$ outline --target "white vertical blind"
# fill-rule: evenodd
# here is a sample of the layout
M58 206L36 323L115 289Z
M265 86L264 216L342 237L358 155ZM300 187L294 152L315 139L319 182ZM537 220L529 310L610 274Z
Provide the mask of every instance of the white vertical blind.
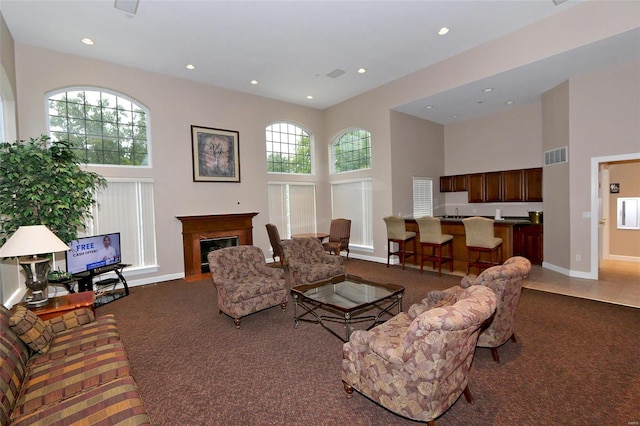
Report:
M317 226L316 215L315 184L271 183L268 184L269 207L269 221L277 226L282 238L290 238L292 234L303 233L316 232Z
M433 216L433 199L432 190L433 182L431 178L419 177L413 177L413 214L414 218L425 216Z
M153 182L146 180L129 181L115 180L108 180L108 186L96 194L97 205L94 209L94 218L87 231L88 236L116 232L120 232L122 257L122 262L137 267L156 265L156 251L153 188Z
M350 239L350 244L365 247L373 247L372 216L372 187L370 179L344 182L336 182L331 185L332 201L332 218L345 218L352 220Z

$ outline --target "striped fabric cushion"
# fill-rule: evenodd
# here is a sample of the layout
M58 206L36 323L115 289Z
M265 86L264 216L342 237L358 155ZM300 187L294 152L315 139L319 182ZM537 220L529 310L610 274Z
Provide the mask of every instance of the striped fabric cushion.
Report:
M116 324L114 315L110 314L99 317L95 321L80 327L74 328L55 334L49 351L45 354L34 357L30 360L31 365L33 366L69 356L79 352L120 341L119 333Z
M9 320L9 324L13 332L17 334L20 339L32 349L37 352L44 353L48 351L53 336L53 332L50 326L43 321L34 313L24 306L16 305L11 310L12 314Z
M37 424L44 426L99 425L107 426L114 425L124 425L131 426L151 424L133 378L129 376L115 380L97 387L77 396L65 400L57 404L45 407L37 412L13 419L12 426L20 426Z
M46 363L42 363L31 367L23 384L12 418L27 414L53 403L57 403L92 388L126 376L130 374L129 362L124 347L120 341L94 348Z
M48 323L56 334L79 326L87 324L95 320L95 315L91 309L85 308L80 308L75 310L54 318L49 319L44 323Z
M4 425L8 424L8 419L17 399L21 384L26 374L26 365L28 358L29 351L22 341L13 333L9 331L8 320L8 313L4 322L0 317L0 421L0 425Z

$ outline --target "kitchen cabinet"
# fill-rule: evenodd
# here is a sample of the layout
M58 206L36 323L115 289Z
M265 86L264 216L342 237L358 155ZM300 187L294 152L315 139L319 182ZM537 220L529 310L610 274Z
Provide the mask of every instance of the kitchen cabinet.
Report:
M542 168L531 168L529 169L524 169L523 173L524 187L524 195L523 200L530 202L543 202L542 189L542 182L543 172Z
M440 179L440 192L453 192L453 177L451 176L441 176Z
M540 224L536 225L530 225L515 225L513 233L513 254L517 256L523 256L530 260L532 264L541 265L543 261L543 225Z
M524 189L523 182L524 170L510 170L502 172L502 201L513 202L523 201L524 197L523 195Z
M502 201L502 172L491 172L485 173L485 196L484 198L485 202L498 202Z
M468 175L468 203L474 203L485 202L485 173L477 173Z

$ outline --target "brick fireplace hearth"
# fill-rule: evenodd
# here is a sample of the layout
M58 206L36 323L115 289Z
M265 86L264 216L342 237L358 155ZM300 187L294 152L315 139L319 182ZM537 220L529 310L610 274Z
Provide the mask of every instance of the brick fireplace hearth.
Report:
M259 213L254 213L227 214L192 216L180 216L176 218L182 222L184 264L186 281L194 281L209 278L211 274L205 273L203 275L201 268L201 248L200 241L213 238L234 237L238 237L238 245L253 245L252 232L252 218Z

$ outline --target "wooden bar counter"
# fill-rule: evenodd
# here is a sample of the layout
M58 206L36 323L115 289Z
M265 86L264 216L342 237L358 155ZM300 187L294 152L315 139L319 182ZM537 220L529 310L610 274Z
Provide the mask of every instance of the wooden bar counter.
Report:
M441 217L442 233L453 235L453 241L454 273L459 273L466 274L467 268L467 255L465 229L461 218L445 218ZM504 220L496 220L494 223L494 235L502 239L503 243L502 253L503 261L513 256L514 238L514 226L531 223L526 219L516 219L512 220L506 219ZM417 253L414 257L414 264L419 265L421 256L419 229L416 221L412 218L405 218L406 228L409 231L416 232L416 247ZM473 274L479 274L475 267L469 272ZM448 267L443 267L443 272L448 272ZM444 254L448 254L448 249L444 249ZM429 263L425 262L425 267L432 265ZM485 259L489 261L488 254ZM485 260L484 252L482 259Z

